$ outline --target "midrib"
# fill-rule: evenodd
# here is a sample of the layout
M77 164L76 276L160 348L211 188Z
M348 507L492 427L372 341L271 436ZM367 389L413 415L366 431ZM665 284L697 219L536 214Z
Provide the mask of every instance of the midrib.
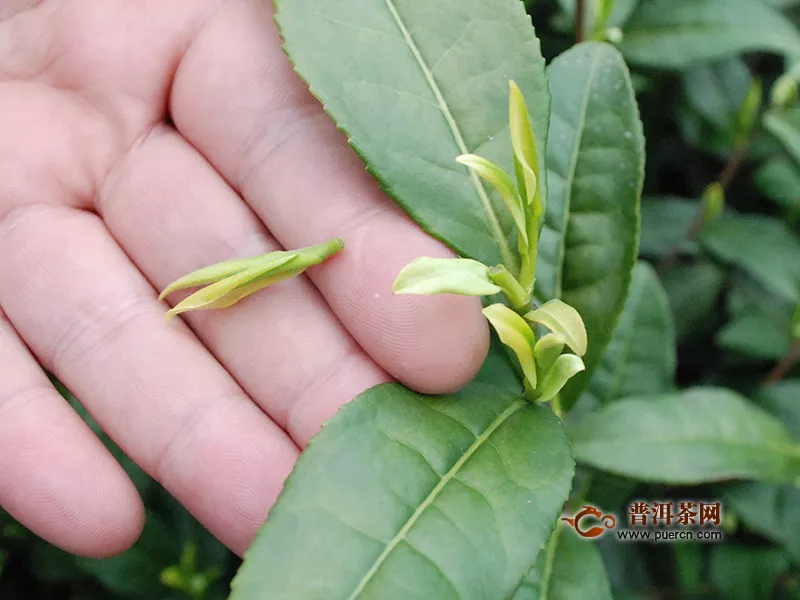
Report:
M366 573L347 600L355 600L363 591L385 561L398 544L402 541L427 508L431 505L444 488L455 476L468 460L505 421L524 406L527 400L519 399L514 402L490 424L488 428L479 436L448 472L443 475L439 482L417 508L375 561L369 571Z
M470 153L468 149L458 126L431 71L395 7L394 0L385 0L387 7L425 77L447 122L452 134L461 154ZM500 249L501 255L505 265L513 271L518 262L513 256L506 240L499 222L482 182L472 169L469 169L469 175L478 195L491 227L493 237Z

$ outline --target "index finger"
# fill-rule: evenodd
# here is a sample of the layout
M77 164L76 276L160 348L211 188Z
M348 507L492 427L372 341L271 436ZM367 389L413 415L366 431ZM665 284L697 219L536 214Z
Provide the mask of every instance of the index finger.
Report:
M347 248L337 260L316 269L309 275L350 333L383 368L412 387L429 393L447 392L462 386L477 372L487 352L489 335L478 299L453 296L426 297L392 296L391 284L402 267L418 256L453 256L449 249L425 234L382 193L348 143L293 71L282 51L270 3L248 0L225 4L197 36L181 61L174 84L171 105L174 121L179 129L221 172L234 185L284 247L299 247L342 236Z

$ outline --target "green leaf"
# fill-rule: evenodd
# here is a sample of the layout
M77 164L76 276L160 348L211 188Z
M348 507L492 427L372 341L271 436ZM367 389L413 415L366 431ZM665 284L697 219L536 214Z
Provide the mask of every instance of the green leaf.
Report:
M300 457L268 519L245 557L245 563L233 583L232 600L267 598L271 600L415 600L506 600L515 590L550 535L569 491L574 467L562 425L551 411L491 386L475 384L455 396L426 397L392 383L369 390L344 407L329 421Z
M733 143L733 134L743 106L747 103L748 95L753 85L753 79L746 63L740 57L733 57L718 63L700 65L682 74L682 93L691 109L716 130L727 133L729 137L728 143Z
M586 417L569 432L575 456L579 461L604 470L642 480L681 484L691 484L737 478L770 481L791 481L800 475L800 449L780 422L753 404L731 391L713 388L696 388L685 392L655 396L633 397L613 403Z
M572 354L565 354L558 357L553 366L547 373L542 381L536 389L536 402L548 402L554 398L563 388L568 381L577 374L585 370L585 366L581 358Z
M764 162L754 175L754 180L759 190L788 212L791 218L797 219L800 214L800 195L796 194L800 186L800 165L788 159L780 157L771 159Z
M788 328L783 328L766 314L762 313L738 315L728 322L717 334L716 341L721 348L763 360L779 360L790 350L792 339Z
M418 294L427 295L443 293L447 293L474 296L492 295L500 292L501 288L493 283L489 277L489 270L486 265L470 259L449 259L421 257L414 260L401 270L393 285L393 293L398 294Z
M296 250L274 252L252 258L229 261L201 269L180 278L167 286L159 298L163 298L174 291L208 283L210 284L186 298L167 312L167 319L184 312L200 309L225 308L254 293L273 284L293 277L302 273L308 268L318 264L342 250L344 246L342 239L336 238L320 244Z
M501 341L513 350L521 366L526 379L530 386L535 388L537 384L537 375L534 357L535 337L533 331L525 320L515 312L503 304L497 303L483 309L483 313L497 332Z
M543 325L553 332L562 336L566 344L579 356L586 354L588 345L586 329L579 313L571 306L558 299L552 299L537 309L529 312L524 316L526 320Z
M788 570L789 562L783 552L774 548L756 548L727 544L712 546L709 568L709 578L725 599L734 600L774 600L773 592L776 579Z
M700 207L697 201L684 198L669 196L643 198L641 209L641 241L640 250L642 255L654 258L660 258L669 255L677 246L683 254L697 254L697 244L687 240L687 234L696 218Z
M593 543L586 539L581 538L563 526L558 526L548 544L545 552L541 554L534 567L524 579L512 600L612 600L610 586L601 555Z
M641 3L628 21L620 48L629 61L645 66L680 69L702 62L711 62L749 51L770 51L781 54L800 55L800 35L790 21L766 4L749 0L651 0Z
M765 129L771 133L783 146L796 163L800 165L800 108L782 110L773 110L764 115L763 121Z
M533 213L536 218L540 218L543 211L543 205L534 203L539 188L537 182L540 175L538 152L528 109L521 91L514 81L510 81L509 119L510 134L514 156L514 161L518 187L527 205L533 205Z
M786 300L795 304L800 302L800 261L787 258L800 256L800 240L782 223L776 219L755 215L745 215L727 214L705 226L700 238L703 245L722 260L733 264L745 271Z
M763 388L756 397L757 402L766 410L776 416L787 428L794 437L800 440L800 403L798 399L800 395L800 379L789 379L777 382Z
M497 190L514 220L518 231L527 247L528 240L524 201L518 193L510 176L498 166L482 157L470 153L457 157L456 161L472 169L483 179L492 184Z
M715 324L719 317L718 302L725 280L725 276L721 269L709 261L700 261L695 263L670 270L664 277L663 285L668 296L678 340L696 338L708 332Z
M667 296L654 270L647 263L639 262L634 270L630 293L627 299L620 322L600 364L590 379L588 393L603 404L628 396L650 394L668 391L673 387L676 367L676 344L674 327Z
M504 264L515 274L518 267L515 226L498 194L484 186L477 175L453 162L461 154L480 154L512 174L513 160L509 130L508 79L516 80L532 112L533 127L540 152L545 153L550 103L539 44L523 4L517 0L430 0L340 0L332 3L315 0L276 0L276 16L289 58L364 161L381 185L423 228L455 249L458 253L489 265ZM547 195L545 177L538 178L542 196Z
M588 374L595 368L611 338L624 304L638 250L639 206L644 164L644 141L636 103L627 68L620 54L611 46L593 42L578 45L557 58L548 69L553 103L547 158L549 187L548 205L541 239L537 275L537 296L543 300L559 298L576 309L585 323L589 344L585 360ZM561 396L566 410L573 404L588 379L581 373L568 384Z
M534 354L538 374L543 375L551 369L562 352L565 344L564 336L554 333L550 333L545 335L537 341L534 350Z
M800 562L800 488L796 485L777 485L754 482L748 482L734 485L726 491L724 497L725 506L734 510L749 529L760 533L785 546Z

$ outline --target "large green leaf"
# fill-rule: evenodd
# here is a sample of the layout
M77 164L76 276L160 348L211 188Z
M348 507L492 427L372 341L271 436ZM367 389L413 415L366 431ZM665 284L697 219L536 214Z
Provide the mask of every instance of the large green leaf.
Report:
M424 397L393 383L370 389L340 411L309 444L286 483L284 491L245 558L244 566L234 581L232 599L309 600L365 599L396 600L504 600L512 594L550 535L569 490L574 468L563 426L548 408L530 403L499 388L476 383L454 397Z
M779 220L757 215L728 214L707 224L704 228L700 238L704 246L721 259L731 263L742 269L787 301L794 304L800 302L800 261L796 260L800 253L800 239Z
M800 35L792 23L778 12L766 4L757 0L650 0L641 3L627 23L624 38L620 47L629 61L647 66L669 68L682 68L703 62L711 62L749 51L769 51L791 55L800 54Z
M522 2L515 0L341 0L332 3L315 0L276 0L276 16L290 59L365 162L381 185L424 229L452 246L461 254L493 266L502 261L512 270L516 263L514 223L499 197L465 167L454 162L458 154L477 153L514 172L508 124L508 79L516 80L530 108L540 156L544 156L548 128L549 98L539 44ZM540 181L542 196L547 197L544 176Z
M634 270L630 293L625 304L621 319L613 338L589 383L588 394L598 401L604 404L626 396L650 394L668 391L673 387L676 365L676 349L675 332L667 296L654 270L647 263L639 262Z
M686 484L737 478L771 481L791 481L800 475L800 450L780 421L731 391L712 388L696 388L685 392L646 397L634 397L616 402L586 417L569 432L575 456L579 461L608 471L642 480Z
M602 558L599 552L591 541L581 538L563 526L558 526L547 545L546 551L540 554L535 566L524 579L512 600L612 600L611 591Z
M549 176L549 195L544 227L542 231L537 276L537 296L543 299L560 298L577 309L585 322L589 341L588 352L584 359L588 372L574 377L561 394L566 408L573 404L609 342L625 301L638 249L640 198L644 165L644 143L638 111L627 68L620 54L610 45L586 42L573 48L554 60L548 71L553 102L547 160Z

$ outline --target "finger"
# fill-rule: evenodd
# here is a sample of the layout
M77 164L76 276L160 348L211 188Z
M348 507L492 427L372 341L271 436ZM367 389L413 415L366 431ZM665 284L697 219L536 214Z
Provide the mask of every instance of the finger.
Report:
M488 348L488 329L476 299L451 296L428 298L391 295L391 284L402 267L417 256L451 256L441 244L424 234L382 194L346 141L292 70L282 51L268 3L250 0L225 4L193 41L178 69L171 99L172 115L180 131L194 143L241 193L277 239L286 247L297 247L334 237L345 238L346 248L340 259L314 271L311 277L348 330L378 363L412 387L431 392L447 391L464 384L479 369Z
M177 322L167 328L164 323L164 309L147 283L120 250L96 216L64 208L33 207L14 211L0 226L0 301L11 321L42 363L69 387L122 449L160 482L224 543L239 553L247 547L290 470L298 451L292 441L249 400L241 389L187 329Z
M304 276L271 287L223 311L205 311L183 315L201 339L252 398L299 444L303 445L340 406L368 388L390 379L355 343ZM231 258L256 255L279 249L257 218L205 159L173 130L163 128L150 136L127 157L98 199L98 209L110 231L146 276L160 289L178 277L192 270ZM174 304L181 298L168 298Z
M36 534L71 553L97 557L107 556L126 550L138 537L143 524L143 512L140 499L131 481L99 440L56 391L0 311L0 506Z

